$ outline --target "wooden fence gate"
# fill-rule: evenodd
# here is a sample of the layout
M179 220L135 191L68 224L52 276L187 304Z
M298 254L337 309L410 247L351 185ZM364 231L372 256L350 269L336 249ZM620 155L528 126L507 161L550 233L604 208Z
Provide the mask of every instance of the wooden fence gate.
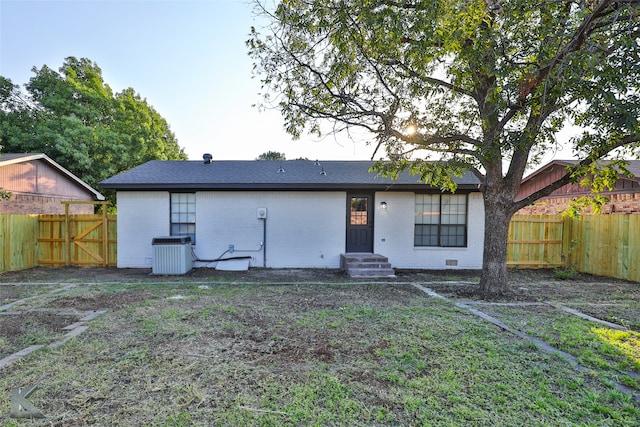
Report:
M76 203L97 203L95 202L64 202L65 206L65 215L39 215L39 236L38 240L39 254L38 264L42 266L115 266L117 245L116 232L116 219L114 215L108 215L105 208L107 202L97 202L103 205L102 214L96 215L69 214L69 204Z

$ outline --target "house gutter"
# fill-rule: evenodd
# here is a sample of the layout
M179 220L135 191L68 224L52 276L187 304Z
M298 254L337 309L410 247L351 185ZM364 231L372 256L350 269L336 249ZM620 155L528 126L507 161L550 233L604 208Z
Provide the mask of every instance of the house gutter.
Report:
M254 183L240 184L216 184L180 183L144 184L124 183L99 183L101 188L123 191L173 191L177 190L186 191L232 191L237 190L260 191L341 191L358 190L363 191L367 190L374 191L396 192L411 191L441 193L441 189L424 184L379 184L375 185L359 184L258 184ZM457 184L457 193L479 191L480 182L470 184Z

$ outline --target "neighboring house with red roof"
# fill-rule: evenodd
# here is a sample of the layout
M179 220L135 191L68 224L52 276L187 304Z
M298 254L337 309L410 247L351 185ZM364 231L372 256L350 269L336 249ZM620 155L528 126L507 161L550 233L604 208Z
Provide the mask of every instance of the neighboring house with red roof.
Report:
M603 208L601 213L640 213L640 160L631 160L627 168L635 177L629 177L621 175L612 190L600 193L611 200ZM520 210L517 214L557 214L565 210L573 199L591 194L590 188L581 186L577 184L567 184L546 197L540 199L533 204ZM571 160L554 160L523 179L518 196L518 200L524 198L567 174L567 167L578 163ZM586 213L591 212L587 209Z
M65 214L65 207L61 201L104 201L104 196L47 156L40 153L24 153L20 154L6 153L0 153L0 188L11 193L11 197L7 200L0 201L0 213L7 214ZM69 213L94 213L94 206L89 204L71 204Z
M118 234L118 267L135 268L151 267L153 258L152 240L157 237L188 235L192 239L194 253L201 260L217 258L232 251L234 255L251 257L251 266L276 268L339 268L346 253L382 254L394 268L439 269L478 269L482 267L484 228L484 206L479 176L472 172L456 179L458 188L455 194L421 183L418 177L405 173L395 180L378 176L369 170L375 163L368 161L212 161L208 155L204 161L151 161L101 182L99 187L117 190Z

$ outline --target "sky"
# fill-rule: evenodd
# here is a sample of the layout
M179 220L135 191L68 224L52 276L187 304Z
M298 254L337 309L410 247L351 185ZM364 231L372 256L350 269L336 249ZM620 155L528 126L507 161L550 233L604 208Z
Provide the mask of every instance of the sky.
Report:
M285 154L287 159L303 158L325 160L369 160L374 150L364 139L357 141L327 137L304 136L295 141L283 130L283 120L276 110L261 111L253 106L261 101L259 78L252 78L252 61L245 45L252 25L259 27L248 0L0 0L0 75L22 86L33 76L32 68L46 66L57 71L66 57L89 58L101 68L104 80L116 93L131 87L144 98L166 119L190 160L201 160L204 153L211 153L215 160L251 160L268 151L277 151Z

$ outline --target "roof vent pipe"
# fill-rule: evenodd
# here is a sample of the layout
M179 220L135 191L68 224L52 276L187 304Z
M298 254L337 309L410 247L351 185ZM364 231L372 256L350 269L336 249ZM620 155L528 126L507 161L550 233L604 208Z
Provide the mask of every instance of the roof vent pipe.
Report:
M212 155L208 153L205 153L203 156L204 164L210 164L212 160Z

